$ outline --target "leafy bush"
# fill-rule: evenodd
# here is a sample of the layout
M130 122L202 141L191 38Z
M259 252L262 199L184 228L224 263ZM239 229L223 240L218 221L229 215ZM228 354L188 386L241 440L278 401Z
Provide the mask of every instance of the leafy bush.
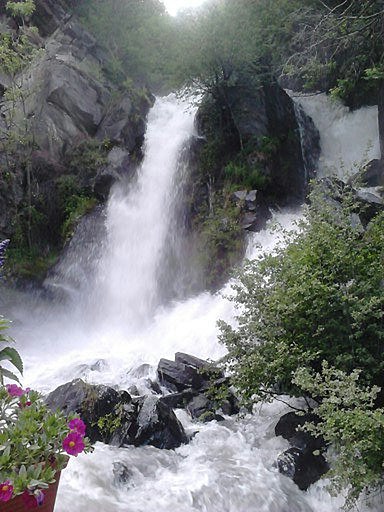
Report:
M265 255L259 260L248 262L238 274L239 281L235 286L236 295L234 299L240 311L238 318L239 327L234 329L222 322L222 340L229 349L228 362L236 377L238 385L248 400L255 392L265 396L276 390L282 389L296 394L301 392L290 384L292 372L304 365L319 369L323 359L330 361L335 367L348 372L356 368L363 370L362 379L367 383L383 386L383 370L382 343L384 335L383 317L384 301L383 286L384 272L382 261L384 250L384 215L380 214L372 220L366 231L362 231L361 225L353 221L354 207L348 194L344 194L339 204L320 197L318 193L312 195L312 203L300 225L301 231L290 236L287 248L281 247L272 255Z
M285 247L279 247L274 254L261 256L258 260L247 262L239 272L233 299L238 309L238 327L234 328L221 321L221 339L228 348L227 362L235 383L247 403L260 399L267 400L283 392L311 398L319 404L316 412L321 422L305 427L312 433L323 436L336 450L337 456L330 473L335 491L349 487L347 504L352 504L363 490L376 489L383 484L384 410L380 408L383 402L384 366L383 352L384 324L383 264L384 246L384 212L374 216L365 230L356 217L357 212L361 213L360 207L353 202L351 193L344 189L336 199L318 188L311 196L311 204L306 211L299 230L285 236Z

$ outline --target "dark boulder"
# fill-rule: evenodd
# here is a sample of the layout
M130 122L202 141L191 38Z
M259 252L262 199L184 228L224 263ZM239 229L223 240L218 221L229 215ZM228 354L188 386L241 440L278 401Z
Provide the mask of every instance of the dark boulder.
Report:
M190 389L187 389L183 391L176 393L172 393L164 396L160 398L160 401L165 404L169 407L173 409L181 408L185 408L190 401L194 398L198 392Z
M188 441L188 439L181 424L177 419L173 411L156 397L151 396L140 400L139 405L139 413L137 419L137 429L131 443L136 446L151 445L158 448L171 449L175 448Z
M294 447L292 447L280 454L277 460L277 465L280 473L292 479L301 490L307 490L310 486L321 478L329 469L329 467L325 459L322 455L314 455L313 453Z
M218 367L207 361L185 353L175 353L175 362L163 359L159 361L158 374L160 383L169 390L177 392L163 396L160 401L172 408L185 408L192 418L202 421L223 420L222 414L229 415L237 414L239 410L239 403L231 388L230 378L224 376L223 371Z
M104 432L97 424L99 419L115 413L115 408L124 404L128 404L132 401L130 395L124 391L117 391L113 388L102 385L94 385L88 384L80 379L76 379L57 388L47 396L46 402L49 407L54 410L61 410L67 413L73 412L78 413L86 424L87 428L86 434L92 442L99 441L107 442L109 434Z
M315 437L308 433L299 429L307 422L317 422L318 419L316 415L308 413L300 416L294 412L290 412L281 417L275 428L275 436L281 436L289 441L291 447L280 454L277 460L277 465L280 472L290 478L297 484L300 489L305 490L312 484L321 478L329 469L329 467L322 453L326 447L323 437Z
M173 449L188 441L187 437L181 424L170 407L160 401L158 397L153 396L133 398L125 391L118 391L107 386L86 384L83 380L78 379L61 386L48 395L46 402L52 410L60 409L66 412L75 412L79 414L87 426L87 435L92 442L100 441L117 446L130 445L138 446L151 445L158 448Z
M179 392L189 388L198 389L203 385L204 379L200 373L199 375L197 368L181 363L165 359L161 359L158 366L158 377L160 384L173 391Z
M359 172L355 175L350 178L349 182L352 186L356 181L364 186L369 187L384 186L384 164L383 160L375 159L367 164L363 170Z

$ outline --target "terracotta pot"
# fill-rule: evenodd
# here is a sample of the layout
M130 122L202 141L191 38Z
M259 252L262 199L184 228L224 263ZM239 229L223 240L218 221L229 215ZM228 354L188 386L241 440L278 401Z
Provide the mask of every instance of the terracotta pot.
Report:
M56 481L50 485L49 485L48 489L44 491L45 496L43 504L39 507L36 502L36 507L27 506L22 495L19 495L9 501L0 503L0 512L28 512L31 510L35 510L38 512L53 512L60 478L62 472L57 472L55 476Z

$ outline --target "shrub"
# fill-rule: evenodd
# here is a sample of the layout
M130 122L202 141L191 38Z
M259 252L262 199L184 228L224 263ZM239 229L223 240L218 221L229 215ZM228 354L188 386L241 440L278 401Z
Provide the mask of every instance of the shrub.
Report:
M238 274L234 300L239 310L238 327L234 329L221 322L221 338L229 350L228 363L245 398L249 399L256 393L264 397L272 395L278 390L300 395L300 390L291 383L291 373L303 365L319 370L322 360L327 360L337 368L349 372L356 368L362 370L363 383L383 385L384 367L382 354L384 297L383 291L384 273L383 263L384 245L384 214L377 215L364 232L360 223L354 223L354 212L356 208L347 192L343 194L339 203L320 197L318 192L312 194L312 202L300 224L301 231L290 235L287 246L278 248L275 254L265 255L258 260L247 262Z

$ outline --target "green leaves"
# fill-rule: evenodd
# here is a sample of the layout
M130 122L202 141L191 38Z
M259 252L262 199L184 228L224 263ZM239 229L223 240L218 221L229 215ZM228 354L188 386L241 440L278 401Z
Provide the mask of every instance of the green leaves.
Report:
M285 236L285 246L278 247L273 255L264 255L259 260L247 262L239 272L233 299L238 311L236 329L221 321L221 340L228 348L227 365L245 401L267 400L279 394L287 394L309 397L319 404L316 411L322 422L317 426L307 426L314 434L321 435L337 449L338 454L331 477L338 490L352 485L348 503L354 500L368 486L377 487L383 483L382 477L384 445L384 409L374 407L383 403L383 397L378 391L384 387L384 358L383 354L384 326L383 320L384 302L384 213L375 216L364 231L351 221L351 215L359 212L359 205L354 203L348 190L341 191L337 200L332 202L319 188L311 196L311 202L297 231Z
M0 363L3 361L8 361L13 366L22 374L23 372L23 363L21 358L17 350L11 347L7 346L0 350ZM11 338L1 333L7 330L9 326L9 321L0 316L0 349L2 344L14 342ZM0 384L4 384L4 377L14 381L19 381L19 378L11 371L0 364Z
M20 17L24 18L32 15L36 9L34 0L21 0L17 1L6 1L6 8L10 13L13 17Z

